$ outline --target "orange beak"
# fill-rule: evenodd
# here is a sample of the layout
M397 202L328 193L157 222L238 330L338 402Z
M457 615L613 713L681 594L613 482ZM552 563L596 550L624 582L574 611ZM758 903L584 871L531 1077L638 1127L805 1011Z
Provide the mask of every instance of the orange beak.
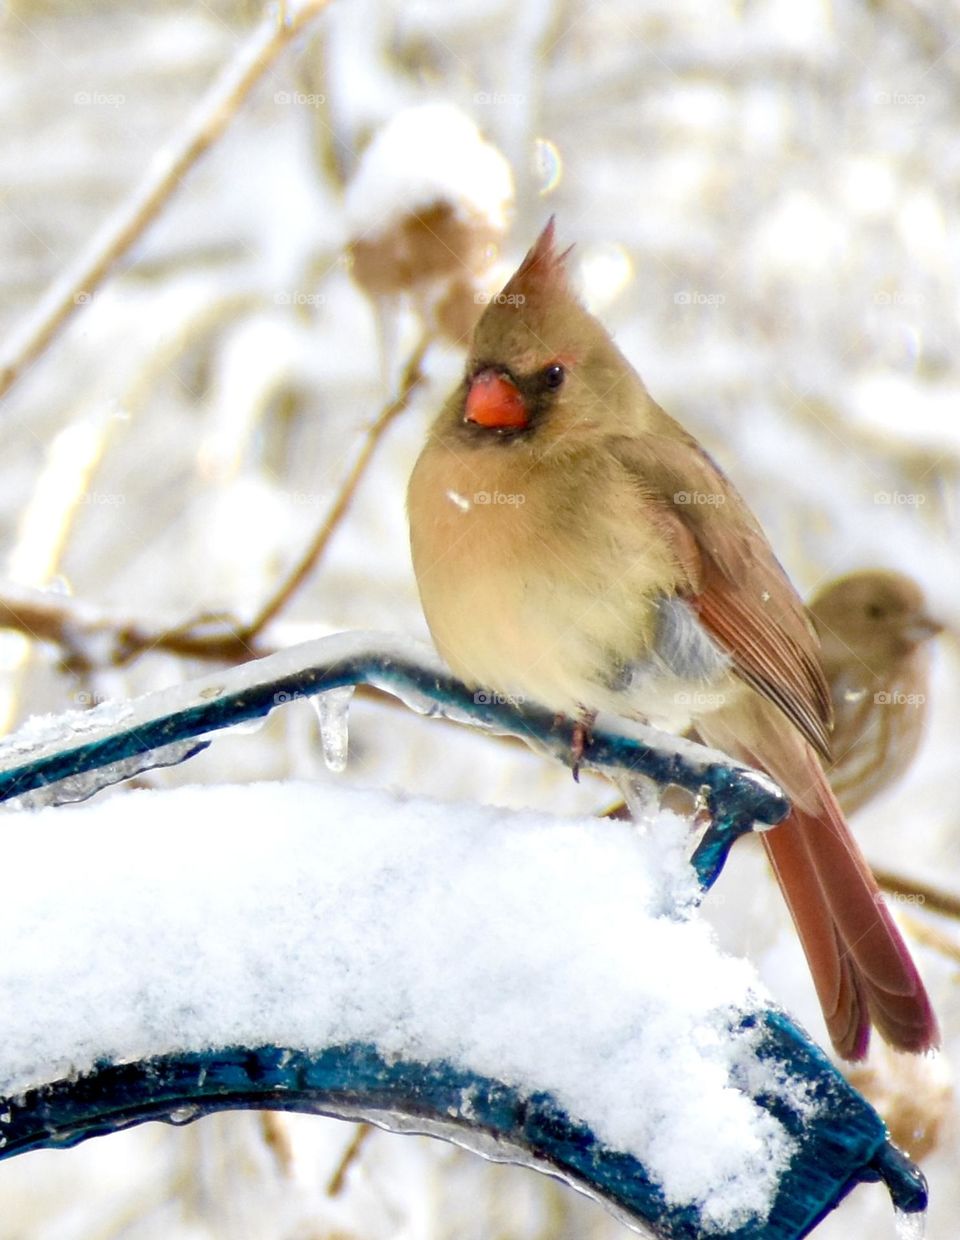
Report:
M485 369L473 377L467 397L464 418L483 427L503 429L517 429L525 427L529 420L529 414L522 395L511 380L494 369Z

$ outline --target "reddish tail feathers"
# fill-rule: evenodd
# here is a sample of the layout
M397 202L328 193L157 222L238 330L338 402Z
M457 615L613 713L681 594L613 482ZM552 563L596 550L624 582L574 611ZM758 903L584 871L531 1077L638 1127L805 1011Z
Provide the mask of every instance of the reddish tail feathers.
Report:
M924 985L862 854L845 821L815 755L808 749L810 769L804 771L807 803L819 800L821 811L815 814L796 807L784 823L763 835L767 851L788 904L805 951L833 1045L843 1058L862 1059L867 1050L871 1022L894 1048L918 1053L938 1046L940 1033Z

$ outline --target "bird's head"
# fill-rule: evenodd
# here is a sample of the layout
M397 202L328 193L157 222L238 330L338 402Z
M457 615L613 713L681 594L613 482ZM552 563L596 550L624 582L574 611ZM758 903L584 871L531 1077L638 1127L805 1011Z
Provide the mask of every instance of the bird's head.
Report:
M849 574L831 583L815 597L811 604L811 611L825 648L838 642L852 655L869 664L905 657L942 630L942 625L929 616L922 591L917 583L905 575L889 571L866 570Z
M582 436L625 428L645 396L644 387L598 320L582 306L571 286L565 265L570 251L557 251L552 218L509 281L487 306L473 333L463 384L454 403L453 415L465 436L475 442L516 441L574 445Z

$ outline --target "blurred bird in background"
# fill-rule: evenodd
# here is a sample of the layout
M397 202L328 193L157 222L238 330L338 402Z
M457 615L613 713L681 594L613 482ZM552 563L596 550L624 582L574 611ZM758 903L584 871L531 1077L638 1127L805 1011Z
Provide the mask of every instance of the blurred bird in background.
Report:
M577 719L585 739L598 709L678 730L692 719L704 741L769 774L786 790L794 807L786 822L762 836L800 935L833 1044L842 1057L857 1059L866 1053L871 1023L900 1050L921 1051L936 1045L939 1033L922 981L831 791L821 763L830 761L831 700L810 619L758 525L735 489L698 443L657 405L601 324L580 305L569 284L551 221L507 285L485 310L473 334L465 375L435 421L411 477L408 496L413 561L425 615L439 652L465 683L532 700Z
M922 741L927 713L931 640L943 627L929 616L921 589L910 577L888 571L866 570L849 574L828 584L811 600L810 611L821 642L821 659L830 689L834 713L829 780L844 813L850 815L900 780L910 766Z

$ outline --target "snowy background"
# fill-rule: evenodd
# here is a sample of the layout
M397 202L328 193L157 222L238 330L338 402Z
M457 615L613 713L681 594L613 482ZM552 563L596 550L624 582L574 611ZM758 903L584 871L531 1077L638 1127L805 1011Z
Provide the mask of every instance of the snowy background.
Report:
M475 228L477 285L456 291L462 312L517 261L554 211L587 293L655 395L708 446L752 503L792 576L805 594L840 572L865 565L911 571L955 631L960 624L960 45L956 5L917 0L809 4L531 0L482 6L457 0L340 0L265 69L224 132L122 258L115 275L70 295L77 313L1 400L0 579L48 596L73 622L60 627L62 642L32 643L0 633L0 722L142 692L210 669L175 640L116 667L117 633L155 634L218 612L249 622L272 596L327 518L363 438L416 350L424 324L447 323L423 357L424 379L387 432L305 583L258 638L262 650L350 626L426 635L410 570L402 501L407 476L432 413L456 378L463 354L449 336L449 321L437 312L443 275L430 288L380 291L376 305L350 274L362 270L362 244L389 244L418 185L445 187ZM300 1117L221 1116L175 1132L155 1124L69 1152L35 1154L0 1165L1 1240L613 1240L629 1233L588 1202L530 1172L494 1167L439 1143L374 1133L360 1147L336 1192L330 1183L354 1134L348 1125ZM0 23L0 361L15 353L16 333L52 283L176 143L214 79L252 37L264 13L251 1L132 7L7 0ZM609 793L511 745L408 716L366 696L352 712L350 767L331 776L322 761L310 709L295 702L255 733L227 738L184 768L145 777L142 784L301 778L400 788L448 799L586 815L609 804ZM902 902L907 928L946 1029L938 1061L898 1061L879 1050L862 1081L924 1159L933 1205L928 1236L953 1240L960 1203L955 1174L960 1143L952 1066L960 1050L959 928L912 901ZM870 860L910 877L960 887L960 810L955 795L959 663L952 634L938 643L928 743L909 778L855 823ZM723 944L755 961L769 987L821 1037L815 998L781 901L754 848L740 848L708 904ZM884 1189L866 1186L816 1234L893 1235ZM449 111L385 143L383 126L416 104L454 104L479 130L451 143Z

